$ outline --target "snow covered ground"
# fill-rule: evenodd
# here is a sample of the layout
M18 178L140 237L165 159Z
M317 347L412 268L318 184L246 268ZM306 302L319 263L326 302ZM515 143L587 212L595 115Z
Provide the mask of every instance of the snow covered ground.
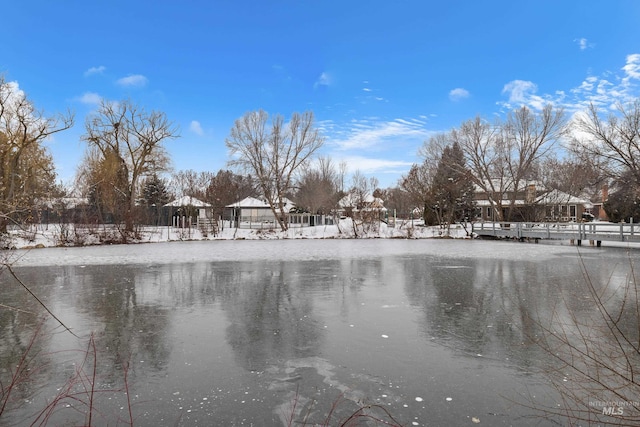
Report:
M128 239L127 243L144 243L177 241L275 239L336 239L369 238L397 238L412 239L449 237L456 238L470 238L464 227L458 224L452 225L449 233L439 227L425 227L421 221L415 220L402 222L398 221L394 228L383 222L355 226L351 219L342 219L338 225L325 225L310 227L292 227L285 232L278 230L238 228L229 227L228 223L216 233L204 233L196 227L182 228L168 226L160 227L142 227L138 230L136 238ZM71 224L41 224L23 228L15 228L11 230L7 239L1 243L3 247L20 249L69 246L84 246L117 243L123 242L121 233L112 226L102 226L82 227ZM470 223L467 228L470 233L471 227Z

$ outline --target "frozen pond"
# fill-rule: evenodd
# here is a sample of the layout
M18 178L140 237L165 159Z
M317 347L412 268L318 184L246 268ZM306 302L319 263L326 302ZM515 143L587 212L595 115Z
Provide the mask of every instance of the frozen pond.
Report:
M35 366L29 380L15 391L22 404L0 417L0 425L22 424L65 391L66 380L79 372L69 390L80 391L75 401L64 399L49 417L50 425L86 422L83 413L93 390L93 425L135 424L145 426L170 425L270 426L297 425L302 422L323 424L332 410L331 425L335 425L363 405L377 404L403 425L471 425L478 420L484 425L546 425L523 405L533 396L541 402L554 404L555 394L539 368L546 355L526 338L529 310L545 311L562 288L582 286L581 261L597 281L626 274L625 249L540 245L505 242L441 240L380 240L217 241L17 251L16 273L80 338L74 338L49 318L31 349ZM26 349L45 311L3 271L0 304L16 307L22 311L0 309L0 368L4 383ZM93 351L86 352L91 332L94 336L97 370L93 374ZM376 406L371 411L383 419L386 414Z

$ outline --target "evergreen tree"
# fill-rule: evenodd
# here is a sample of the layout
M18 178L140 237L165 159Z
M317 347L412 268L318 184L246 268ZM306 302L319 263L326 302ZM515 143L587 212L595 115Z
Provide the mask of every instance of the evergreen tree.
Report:
M154 173L145 179L142 184L142 197L144 205L148 207L148 218L151 224L160 225L159 220L163 206L171 201L171 196L167 188L167 182Z
M470 172L465 164L464 154L458 143L454 141L453 145L445 147L435 173L433 180L431 192L432 196L432 203L431 207L441 227L446 228L447 234L452 223L472 217L475 208L474 197L474 189Z
M637 181L634 171L629 170L618 179L615 184L615 190L610 194L608 199L603 206L608 216L610 221L615 222L623 221L628 223L632 217L634 222L640 222L640 186Z
M168 190L166 181L154 173L145 179L142 190L142 197L145 205L149 207L161 207L169 202L171 198Z

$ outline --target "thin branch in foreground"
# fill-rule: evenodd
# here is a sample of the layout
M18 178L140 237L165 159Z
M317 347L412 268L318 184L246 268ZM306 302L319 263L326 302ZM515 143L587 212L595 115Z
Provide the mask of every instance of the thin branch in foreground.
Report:
M17 275L9 264L6 264L5 266L13 278L34 298L61 326L75 337L81 338L77 335L66 326L44 303Z

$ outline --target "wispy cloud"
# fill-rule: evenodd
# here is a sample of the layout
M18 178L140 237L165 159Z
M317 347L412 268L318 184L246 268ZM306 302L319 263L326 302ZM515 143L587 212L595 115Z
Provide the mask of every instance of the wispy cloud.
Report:
M378 93L380 89L373 88L369 85L369 81L364 80L362 84L366 85L362 88L362 92L365 92L365 94L356 96L356 100L363 104L367 104L373 101L380 102L385 101L383 102L388 102L387 98L377 95L373 95Z
M623 84L628 84L632 80L640 80L640 54L632 54L627 56L626 60L626 64L622 68L625 73L625 77L623 79Z
M471 95L470 94L466 89L462 88L454 88L456 89L452 89L449 93L449 99L455 102L455 101L459 101L463 99L467 98Z
M584 50L583 51L589 48L593 48L594 47L593 43L589 43L587 39L585 38L577 38L579 39L574 39L574 42L578 45L580 50Z
M320 86L330 86L332 82L332 78L328 72L322 72L314 84L314 88L318 88Z
M204 131L199 121L193 120L190 124L189 128L191 132L195 133L196 135L200 136L204 135Z
M426 129L424 120L412 119L397 119L389 121L369 120L354 120L339 130L334 130L334 138L330 138L330 142L340 150L365 149L379 149L387 144L394 143L406 139L414 139L422 140L428 137L431 133Z
M91 105L98 105L102 101L102 97L98 94L93 92L85 92L83 95L77 98L78 101L84 104Z
M394 185L396 180L403 174L407 173L414 161L414 155L428 138L438 132L427 128L429 118L425 115L413 117L403 117L392 119L371 116L360 119L355 119L345 122L338 122L331 120L318 121L317 126L326 139L325 147L330 157L338 162L345 162L350 173L358 170L367 175L375 176L380 179L383 187Z
M92 67L90 68L84 72L84 76L87 77L92 75L101 74L106 70L106 67L101 65L102 66Z
M147 84L148 80L145 76L138 74L130 75L126 77L118 79L116 82L118 85L128 87L142 87Z
M345 162L350 173L356 172L356 170L366 174L381 174L379 173L400 174L404 173L412 166L411 162L399 160L391 160L383 158L379 158L359 156L347 156L339 158L339 162Z

